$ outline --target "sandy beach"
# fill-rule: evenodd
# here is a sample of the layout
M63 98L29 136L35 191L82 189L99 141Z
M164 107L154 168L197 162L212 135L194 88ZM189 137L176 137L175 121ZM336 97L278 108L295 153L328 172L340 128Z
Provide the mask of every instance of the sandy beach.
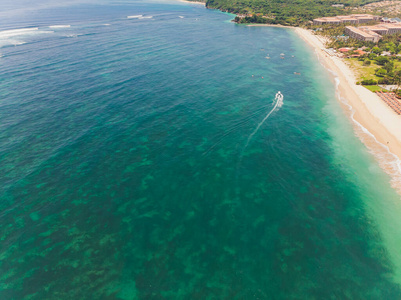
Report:
M313 34L312 31L297 27L292 27L273 24L244 24L250 27L281 27L294 29L297 34L309 45L313 48L323 66L328 69L335 79L339 81L337 93L337 97L348 115L353 122L355 133L367 147L372 154L376 157L381 167L391 176L392 180L391 184L398 192L401 196L401 116L397 115L389 106L374 93L360 85L356 85L356 79L352 71L342 59L325 50L324 38ZM181 0L180 1L185 2L202 4L206 3Z
M252 27L276 27L289 28L288 26L284 26L279 24L246 24L247 26Z
M332 72L334 72L339 81L338 92L339 99L353 121L356 132L358 136L365 144L372 153L377 157L382 168L393 177L392 184L401 194L401 116L398 115L375 94L371 92L362 86L356 84L356 80L351 70L341 58L331 55L324 51L325 47L321 38L315 35L311 31L301 28L295 28L296 33L314 48L322 64Z
M184 0L180 0L178 1L188 3L197 4L206 5L206 2L196 1L190 1Z

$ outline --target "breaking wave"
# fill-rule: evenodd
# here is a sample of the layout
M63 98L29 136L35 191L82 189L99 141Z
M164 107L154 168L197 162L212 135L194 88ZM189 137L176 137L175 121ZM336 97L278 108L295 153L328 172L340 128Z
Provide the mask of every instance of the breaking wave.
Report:
M0 47L21 45L27 43L26 38L27 38L34 36L44 34L48 34L55 33L52 31L42 30L38 30L40 29L36 27L32 28L28 28L16 29L0 31Z
M70 25L51 25L53 26L49 26L49 28L54 29L66 28L70 28L72 26Z

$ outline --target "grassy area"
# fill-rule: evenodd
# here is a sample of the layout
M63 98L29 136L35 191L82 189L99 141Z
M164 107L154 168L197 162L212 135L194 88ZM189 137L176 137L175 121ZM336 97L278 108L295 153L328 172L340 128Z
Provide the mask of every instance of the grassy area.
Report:
M386 91L384 90L380 87L376 85L365 85L364 87L373 92L382 91Z
M381 66L376 65L373 61L370 66L363 66L363 61L360 61L356 58L350 58L345 60L350 64L351 69L355 71L357 81L359 81L367 79L372 79L377 80L380 78L375 75L375 69L379 68Z
M359 61L358 58L349 58L345 60L349 65L351 69L355 72L357 81L361 81L367 79L373 79L377 81L378 80L383 77L379 77L375 75L375 70L381 67L382 66L377 65L372 59L371 64L372 65L367 66L363 66L363 61ZM399 69L401 66L401 62L394 60L394 69Z

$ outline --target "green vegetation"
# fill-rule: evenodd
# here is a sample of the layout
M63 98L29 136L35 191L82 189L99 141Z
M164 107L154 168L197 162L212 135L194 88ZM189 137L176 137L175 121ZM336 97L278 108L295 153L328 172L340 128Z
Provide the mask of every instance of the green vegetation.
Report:
M370 79L364 79L366 80L362 80L361 84L364 85L377 85L378 82L376 80Z
M357 49L363 47L367 47L374 57L385 52L389 52L392 54L396 54L401 53L401 34L383 35L382 39L376 44L372 42L365 42L354 39L348 39L344 34L346 25L342 24L340 25L326 25L314 26L310 25L309 28L314 29L320 28L319 29L318 33L323 36L327 37L331 41L325 46L330 47L338 49L337 48L349 47ZM364 24L365 25L378 24L373 22Z
M371 65L371 61L369 59L365 59L363 62L363 66L370 66Z
M349 58L347 59L352 69L354 69L362 85L389 84L397 85L401 85L401 65L400 58L395 56L385 57L389 61L383 64L382 56L378 56L372 60L367 59L368 53L358 58ZM366 60L370 60L370 65L366 64Z
M401 86L401 56L396 55L401 53L401 35L386 35L376 44L369 42L364 42L352 39L346 39L343 35L343 31L344 27L339 26L331 28L327 27L318 32L330 39L326 46L338 49L347 47L353 49L346 53L347 59L351 67L355 72L361 84L367 86L374 86L378 84ZM357 54L356 49L360 49L367 53L357 57L353 57L353 54ZM375 88L368 88L371 90Z
M290 1L282 0L207 0L206 7L217 9L228 12L247 16L243 18L238 17L234 20L239 23L262 23L277 24L297 26L306 24L311 20L320 17L354 13L347 8L351 7L356 7L373 2L377 2L377 0L301 0ZM343 4L345 8L331 7L335 4Z
M373 92L383 91L384 90L380 87L376 85L368 85L364 87L366 88Z

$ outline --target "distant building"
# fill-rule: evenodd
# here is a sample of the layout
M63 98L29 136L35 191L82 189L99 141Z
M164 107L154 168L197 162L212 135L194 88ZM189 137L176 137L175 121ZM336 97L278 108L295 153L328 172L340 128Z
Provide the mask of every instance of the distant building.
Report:
M342 53L345 53L350 51L351 50L353 49L349 47L345 47L343 48L339 48L338 51Z
M369 22L373 21L377 21L381 18L378 16L367 14L351 14L353 15L344 16L328 17L318 18L313 20L313 24L316 25L321 25L330 24L334 25L345 24L360 24Z
M401 19L399 18L389 18L385 17L380 20L384 23L401 23Z
M388 34L388 28L383 27L379 26L363 26L358 28L366 32L367 32L371 31L376 33L380 35L384 35Z
M373 26L362 26L357 28L352 26L347 26L344 32L352 38L363 41L371 41L376 43L381 39L383 35L392 34L396 34L401 33L401 23L387 23Z
M320 25L329 24L338 25L342 23L340 19L338 19L335 17L328 17L324 18L321 18L313 19L313 24L316 25Z
M401 23L393 23L389 24L383 24L376 26L379 27L385 28L389 31L385 34L394 34L401 33Z
M341 23L358 24L360 20L351 16L338 16L334 18L340 19Z
M354 51L355 53L355 55L357 55L361 56L365 54L366 54L366 52L360 49L358 49Z
M367 31L351 26L347 26L345 29L345 33L350 36L350 37L361 41L365 41L377 43L381 38L381 35L378 34L372 31Z
M362 26L357 28L352 26L347 26L345 32L347 34L352 38L363 41L371 41L376 42L380 40L383 35L392 34L396 34L401 33L401 23L395 24L383 24L372 26Z

